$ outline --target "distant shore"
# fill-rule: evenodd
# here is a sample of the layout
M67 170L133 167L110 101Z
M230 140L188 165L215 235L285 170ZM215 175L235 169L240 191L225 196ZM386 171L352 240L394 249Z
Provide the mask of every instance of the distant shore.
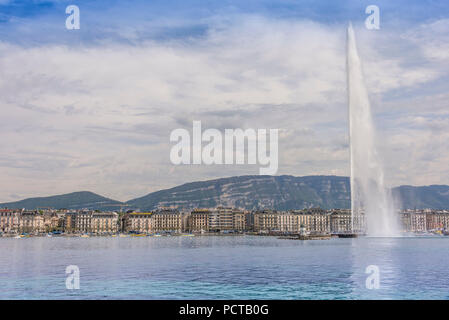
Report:
M0 238L46 238L57 238L61 237L66 238L96 238L100 237L109 238L128 238L151 237L200 237L217 236L221 237L238 236L260 236L277 237L278 239L293 240L328 240L334 238L354 238L367 236L364 234L352 234L348 233L336 234L306 234L302 235L295 233L265 233L249 232L231 233L209 232L204 233L173 233L157 234L135 233L98 234L88 234L66 233L54 234L50 233L32 234L1 234ZM421 232L413 233L414 236L437 236L442 237L449 236L447 233ZM404 236L410 236L410 233L404 233Z
M262 235L255 233L250 232L246 233L178 233L156 234L134 233L127 233L105 234L86 234L66 233L54 234L50 233L30 234L4 234L0 235L0 237L5 238L21 238L44 237L56 237L54 238L63 237L71 238L76 237L86 238L93 237L170 237L174 236L175 237L186 236L190 237L197 236L233 236L256 235Z

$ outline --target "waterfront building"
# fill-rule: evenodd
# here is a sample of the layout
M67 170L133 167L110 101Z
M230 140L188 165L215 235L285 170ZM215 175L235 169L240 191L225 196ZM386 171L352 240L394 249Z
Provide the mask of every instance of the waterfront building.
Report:
M447 211L431 211L429 210L426 214L426 227L428 231L447 231L449 228L449 212Z
M242 210L230 207L218 207L213 209L194 209L188 217L187 229L191 232L229 232L234 231L241 232L247 230L247 222L246 213Z
M42 233L52 231L58 229L60 221L56 213L50 210L40 210L38 211L22 210L0 209L0 232L7 233Z
M233 220L233 209L228 207L219 207L214 210L213 209L213 213L211 217L214 217L214 222L211 222L211 228L215 229L215 231L233 230L234 229Z
M126 214L123 219L123 223L124 231L127 232L150 233L152 232L152 227L151 218L153 214L152 212L132 212Z
M285 211L267 210L260 210L249 212L230 207L219 207L206 209L196 209L187 214L175 209L161 208L153 212L129 212L120 217L121 226L118 225L119 216L116 212L80 211L58 211L51 209L33 210L0 209L0 233L44 233L56 230L62 230L67 233L89 233L102 234L115 233L119 231L147 233L180 233L186 231L195 233L208 232L241 232L251 230L260 233L300 234L302 229L303 234L336 234L353 232L351 228L351 211L347 209L341 209L325 210L318 208ZM417 210L405 210L399 213L402 228L403 232L436 232L440 233L449 231L449 210L440 210L421 209ZM363 211L355 220L354 225L365 227L365 221Z
M330 233L330 214L324 210L320 208L312 208L308 209L305 209L304 211L306 215L310 215L311 216L310 223L310 227L309 229L311 233L320 234L325 234Z
M302 215L294 212L287 212L285 213L281 213L279 222L280 224L280 230L289 233L299 233L300 231L301 226L305 227L304 223L307 217L306 215Z
M150 219L151 223L151 228L152 232L156 233L165 232L170 232L181 233L183 230L183 214L175 209L171 209L163 208L156 211L152 214Z
M71 216L72 220L74 217L74 227L72 231L79 233L93 233L97 234L108 233L116 233L118 230L118 214L115 212L107 212L85 211L80 211Z
M280 232L285 233L299 233L300 223L299 221L300 215L291 211L287 212L280 212L278 216L278 228Z
M91 216L90 231L91 233L102 234L110 233L114 233L118 232L118 214L115 212L93 212Z
M250 211L246 211L245 214L245 230L253 230L254 222L254 212Z
M400 220L402 224L403 231L410 232L426 232L427 230L427 213L423 210L404 210L400 215Z
M20 210L6 209L0 209L0 232L5 233L17 233L19 229Z
M253 212L253 219L254 223L253 228L254 231L260 233L299 233L302 226L304 232L311 234L327 234L331 232L330 221L330 214L324 210L319 208L310 208L312 209L294 210L286 212L280 212L272 210L264 210Z
M58 216L55 212L49 211L45 211L43 214L43 224L44 230L45 232L49 232L54 231L58 229L60 225L60 220Z
M214 231L244 231L246 228L245 213L238 209L230 207L219 207L212 211L210 217L210 229Z
M407 227L406 231L413 232L426 232L427 230L427 217L426 219L427 213L423 211L425 210L409 210L404 213L405 217L400 220L404 221Z
M352 233L351 210L349 209L335 209L331 211L330 218L330 224L331 233L337 233L335 234L344 233Z
M60 210L55 213L58 221L57 225L57 229L60 231L63 231L64 229L65 223L65 219L66 213L69 211L65 210Z
M240 232L245 231L249 228L247 228L246 219L246 213L243 211L239 209L234 208L233 210L232 208L233 213L232 218L233 230L236 231Z
M254 223L253 230L256 232L261 233L280 232L279 221L279 213L274 210L263 210L254 212Z
M411 222L409 212L400 212L399 217L400 215L400 223L401 231L404 232L410 232L411 228Z
M74 218L74 230L72 231L79 233L87 233L91 232L91 225L92 219L91 212L87 211L80 211L75 214Z
M314 224L313 223L313 219L314 219L312 214L311 211L307 210L297 210L292 212L298 217L298 226L301 228L302 225L303 232L307 234L312 233L316 230L313 229Z
M45 229L44 220L43 214L42 214L37 211L35 211L23 210L20 215L19 222L19 233L42 233L46 231Z
M69 212L67 212L64 214L63 227L64 232L69 233L75 232L75 224L77 212L71 211Z
M189 231L194 233L203 232L209 232L210 228L210 222L211 210L207 209L194 209L190 214L188 218L188 229Z

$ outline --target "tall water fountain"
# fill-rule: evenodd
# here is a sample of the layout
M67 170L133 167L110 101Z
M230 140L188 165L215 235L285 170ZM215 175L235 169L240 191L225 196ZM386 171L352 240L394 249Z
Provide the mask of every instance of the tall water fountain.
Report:
M352 229L354 233L365 233L369 236L395 236L399 234L397 215L394 208L391 192L384 184L384 170L377 153L375 128L373 123L370 105L362 71L360 59L357 50L354 31L350 23L347 32L347 81L349 110L350 144L351 178L351 195ZM364 211L365 223L360 218Z

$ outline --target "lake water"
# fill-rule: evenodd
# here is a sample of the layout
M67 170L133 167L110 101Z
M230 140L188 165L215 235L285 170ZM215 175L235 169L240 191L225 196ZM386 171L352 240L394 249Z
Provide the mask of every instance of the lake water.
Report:
M306 241L283 240L272 237L246 236L222 236L184 237L171 237L111 238L106 237L78 238L0 238L0 299L449 299L449 237L422 238L367 238ZM80 290L70 290L66 288L66 269L67 265L77 265L80 271ZM377 266L379 270L379 289L366 289L366 268L371 265Z

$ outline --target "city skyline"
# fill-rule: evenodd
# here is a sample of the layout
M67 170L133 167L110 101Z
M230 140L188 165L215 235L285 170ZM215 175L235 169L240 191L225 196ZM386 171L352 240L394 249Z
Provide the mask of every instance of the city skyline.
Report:
M52 209L29 210L21 209L0 209L0 236L5 237L19 237L19 235L47 236L52 234L62 236L70 236L88 234L100 236L110 236L118 233L131 235L140 234L146 236L162 233L173 235L203 235L207 233L215 235L234 233L253 235L269 235L273 236L286 235L298 236L313 235L326 236L342 234L354 235L354 230L351 223L351 210L337 208L326 210L319 208L309 208L290 210L272 210L268 209L246 210L233 207L218 206L210 208L199 208L187 210L180 210L172 208L160 208L150 211L137 211L131 210L118 213L113 211ZM400 232L402 236L421 234L444 236L449 235L449 210L402 210L395 213L395 217L400 225ZM357 216L359 227L357 234L361 236L365 235L366 229L366 219L364 213ZM306 239L294 238L301 241Z
M258 172L257 165L173 166L170 162L169 132L177 128L189 129L193 120L201 120L205 126L215 128L279 128L279 175L305 176L315 174L349 176L349 165L344 50L345 27L350 19L354 25L376 122L380 130L388 186L449 184L449 174L446 168L449 156L447 147L449 116L447 112L449 19L447 8L435 6L423 11L426 2L378 2L381 14L380 30L365 30L365 6L349 0L346 6L327 2L295 4L287 1L274 5L269 2L209 4L172 2L176 10L161 1L150 4L136 0L132 5L104 2L79 2L82 27L78 30L65 30L66 2L50 2L19 3L1 0L0 65L3 71L0 103L2 107L2 156L0 160L0 178L5 182L0 189L0 202L86 190L122 201L189 182Z

